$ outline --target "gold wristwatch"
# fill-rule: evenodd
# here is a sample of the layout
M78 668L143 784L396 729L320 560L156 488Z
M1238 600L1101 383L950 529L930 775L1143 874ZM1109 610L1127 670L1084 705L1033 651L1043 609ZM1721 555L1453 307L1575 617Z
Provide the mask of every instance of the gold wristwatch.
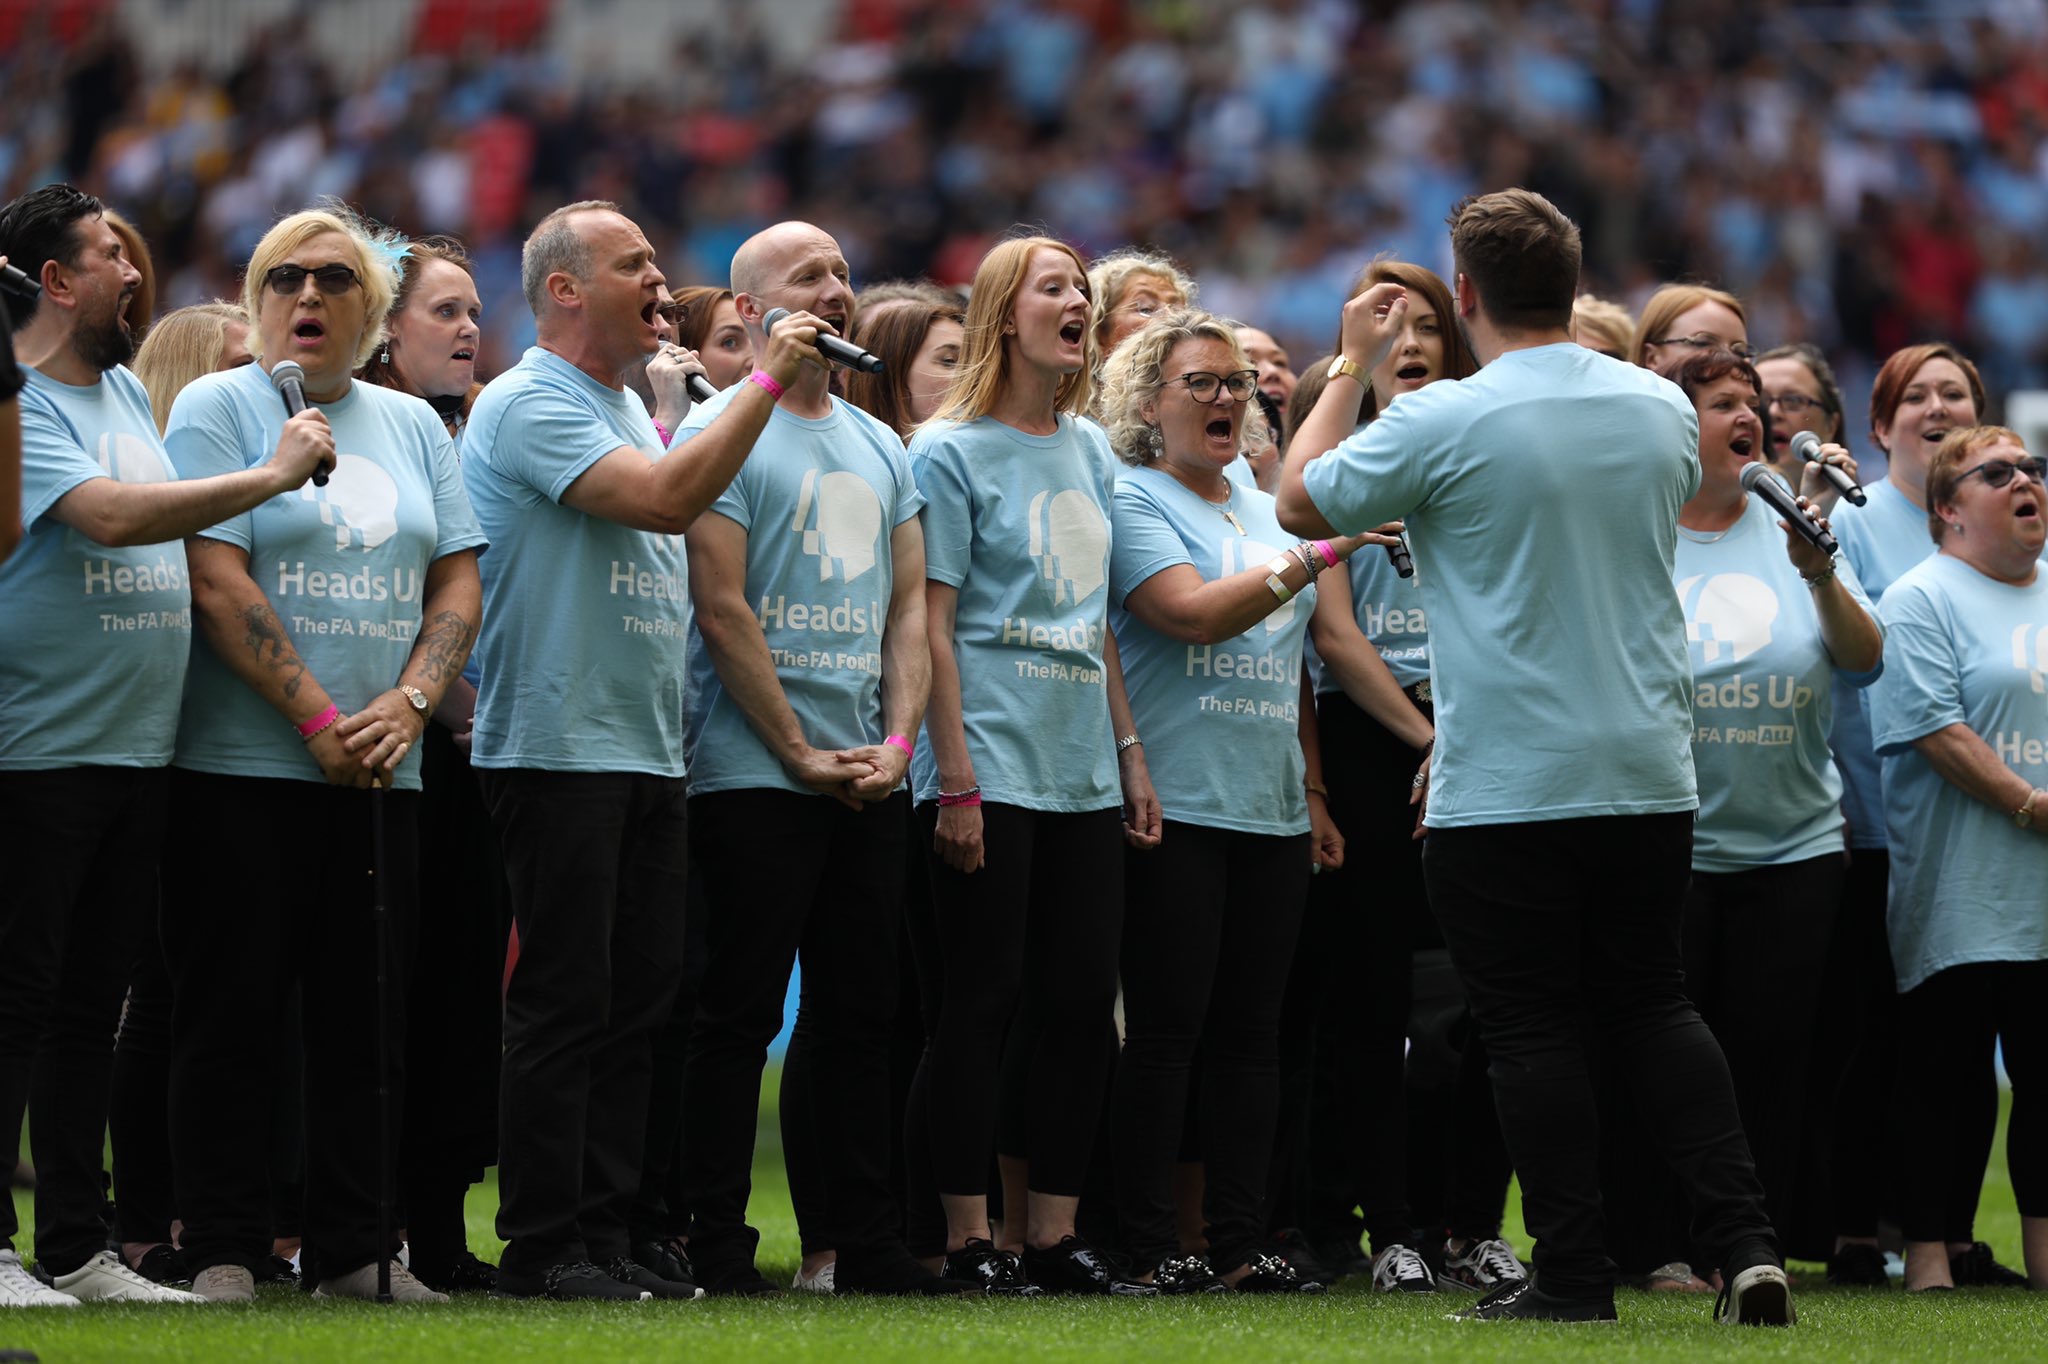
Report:
M1327 368L1326 379L1332 381L1340 377L1347 376L1355 380L1369 393L1372 388L1371 377L1365 369L1344 355L1338 353Z

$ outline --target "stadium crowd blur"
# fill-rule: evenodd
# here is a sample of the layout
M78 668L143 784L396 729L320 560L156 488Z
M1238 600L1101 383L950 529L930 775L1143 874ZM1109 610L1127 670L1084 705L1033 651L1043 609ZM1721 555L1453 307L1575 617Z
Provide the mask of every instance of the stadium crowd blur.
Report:
M1634 307L1666 279L1710 279L1746 299L1753 335L1819 343L1858 406L1876 361L1910 339L1942 335L1984 358L1986 385L2002 394L2048 381L2048 261L2026 247L2048 231L2048 7L2036 2L1897 5L1504 3L1277 0L1256 6L1104 0L846 0L835 22L780 23L781 8L424 0L349 8L366 22L346 47L313 41L320 19L255 4L218 34L161 35L199 22L188 7L74 0L0 9L0 199L63 178L131 208L164 273L162 308L233 294L237 268L278 213L333 193L382 221L462 235L475 254L488 328L479 377L505 369L532 338L517 292L517 243L548 207L583 198L609 198L645 226L671 279L715 279L752 228L781 217L820 222L843 243L857 279L919 276L963 284L988 245L1013 222L1041 223L1089 253L1143 240L1185 262L1219 315L1255 318L1298 355L1328 348L1326 300L1379 251L1448 272L1443 215L1465 193L1506 183L1536 186L1587 229L1586 289ZM359 57L381 44L391 59L370 69Z

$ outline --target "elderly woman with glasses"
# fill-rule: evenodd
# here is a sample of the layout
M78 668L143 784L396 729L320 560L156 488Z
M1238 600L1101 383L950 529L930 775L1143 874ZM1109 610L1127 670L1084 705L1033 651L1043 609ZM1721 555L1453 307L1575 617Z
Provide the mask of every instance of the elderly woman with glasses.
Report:
M2007 1161L2021 1221L2027 1286L2048 1291L2048 1119L2041 1113L2044 1064L2048 1066L2048 919L2041 890L2048 874L2048 729L2042 699L2048 663L2048 585L2039 563L2048 535L2044 466L2010 429L1985 426L1950 431L1928 463L1927 524L1938 550L1892 582L1880 608L1888 634L1888 669L1871 691L1872 726L1883 763L1884 812L1892 846L1889 934L1900 994L1899 1082L1909 1157L1896 1163L1909 1292L1963 1284L1948 1224L1951 1183L1968 1171L1981 1181L1985 1150L1972 1125L1978 1077L2001 1041L2013 1090Z
M243 291L255 364L195 379L175 401L164 440L182 478L239 470L267 457L289 425L339 451L330 482L266 502L187 541L194 615L205 643L194 649L175 754L162 931L174 992L171 1126L178 1207L196 1295L215 1301L248 1301L269 1248L269 1110L276 1075L250 1041L299 985L305 1058L305 1263L319 1295L369 1297L394 1244L379 1244L380 1155L397 1141L401 1105L371 1102L382 1086L402 1095L403 1005L418 898L419 743L430 715L465 663L481 614L476 555L483 545L441 417L422 399L351 378L381 343L399 282L393 265L361 223L318 209L285 217L255 247ZM271 380L286 360L300 367L308 412L290 419ZM446 1301L393 1262L390 1287L400 1301ZM371 913L374 894L388 916L388 942ZM388 1046L375 1046L381 1009Z

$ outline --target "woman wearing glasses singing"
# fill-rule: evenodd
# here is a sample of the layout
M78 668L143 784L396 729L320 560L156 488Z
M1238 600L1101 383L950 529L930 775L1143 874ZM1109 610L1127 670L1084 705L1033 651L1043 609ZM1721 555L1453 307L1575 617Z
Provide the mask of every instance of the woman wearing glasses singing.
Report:
M330 482L266 502L187 541L194 614L205 643L195 647L178 735L164 881L163 937L175 995L171 1123L177 1194L189 1263L210 1298L247 1301L269 1248L269 1118L274 1069L252 1046L298 984L305 1057L305 1270L327 1296L372 1297L378 1263L397 1249L378 1243L378 1152L398 1139L400 1103L378 1131L376 1020L379 962L370 906L375 891L389 909L388 1037L392 1093L403 1093L403 1002L417 912L419 741L436 704L459 674L479 624L478 530L441 417L422 399L351 379L382 341L399 281L393 264L359 225L327 211L306 211L284 218L257 243L243 288L256 364L196 379L176 400L164 439L182 478L238 470L263 460L287 435L330 440L338 456ZM270 372L287 359L302 367L309 413L288 421ZM401 1301L445 1301L394 1263L391 1288Z
M2048 1139L2043 1133L2042 1066L2047 1063L2048 923L2042 888L2048 868L2048 711L2042 698L2048 665L2048 586L2039 563L2048 529L2043 461L2028 454L2012 430L1991 426L1952 430L1928 463L1925 524L1938 550L1892 582L1881 607L1888 637L1886 673L1871 690L1872 725L1883 762L1884 811L1892 842L1889 936L1900 990L1899 1083L1909 1145L1896 1170L1909 1292L1964 1285L1990 1256L1979 1247L1956 1248L1952 1190L1960 1177L1979 1184L1989 1146L1977 1121L1982 1076L2001 1041L2014 1092L2007 1162L2021 1217L2027 1286L2048 1290Z

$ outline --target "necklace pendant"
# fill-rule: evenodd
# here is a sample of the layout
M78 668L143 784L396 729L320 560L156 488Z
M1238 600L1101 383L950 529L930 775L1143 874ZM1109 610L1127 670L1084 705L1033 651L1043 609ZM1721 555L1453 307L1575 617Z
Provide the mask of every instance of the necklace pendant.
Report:
M1236 530L1240 536L1248 536L1248 532L1235 515L1233 511L1226 508L1222 510L1221 514Z

